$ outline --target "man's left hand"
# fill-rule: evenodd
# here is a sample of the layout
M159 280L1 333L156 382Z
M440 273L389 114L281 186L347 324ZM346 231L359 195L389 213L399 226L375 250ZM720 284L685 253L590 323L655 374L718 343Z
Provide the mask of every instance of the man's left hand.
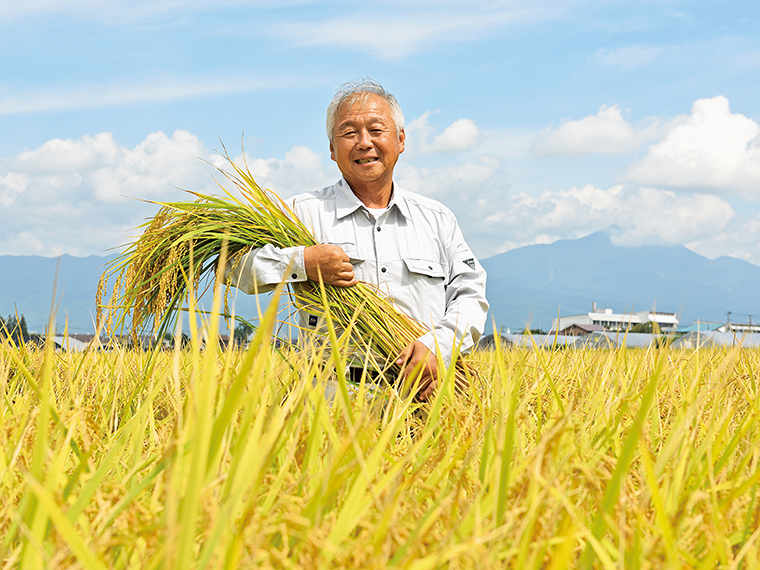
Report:
M431 351L421 342L417 340L406 347L401 353L396 362L397 365L401 366L400 379L405 382L410 375L415 380L420 369L422 370L419 382L419 386L417 396L418 400L426 401L434 392L437 386L439 373L436 355Z

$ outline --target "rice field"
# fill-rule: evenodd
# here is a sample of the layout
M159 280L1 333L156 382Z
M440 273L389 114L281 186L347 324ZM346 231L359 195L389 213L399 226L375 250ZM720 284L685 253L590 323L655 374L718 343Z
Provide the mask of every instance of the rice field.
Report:
M0 568L175 569L200 568L552 568L760 568L759 526L760 436L758 385L759 351L738 348L685 350L667 348L598 350L509 349L477 352L467 357L472 369L468 394L456 394L451 369L432 403L423 406L392 391L345 383L342 339L333 337L327 351L275 350L269 341L274 315L269 314L246 350L216 348L214 326L191 317L191 347L153 353L125 350L75 353L0 344Z

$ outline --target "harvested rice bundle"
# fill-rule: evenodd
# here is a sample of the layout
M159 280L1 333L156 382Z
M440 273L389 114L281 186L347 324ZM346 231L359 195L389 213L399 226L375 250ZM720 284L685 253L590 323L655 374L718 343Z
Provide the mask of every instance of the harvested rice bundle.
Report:
M153 323L153 330L162 334L168 330L191 292L196 299L202 279L211 282L216 270L216 263L226 241L228 259L235 263L252 248L272 244L278 247L309 246L319 243L310 231L278 196L259 187L246 167L242 168L225 155L234 172L219 171L240 190L244 200L237 198L220 184L224 197L193 193L198 199L192 202L156 203L162 206L155 217L144 225L144 233L109 265L100 280L97 301L99 323L102 309L106 310L106 327L109 332L115 327L123 328L129 318L133 335ZM400 311L389 298L372 285L362 283L346 288L307 282L292 284L291 298L299 309L320 314L326 307L334 324L348 334L362 357L377 354L382 361L371 362L376 369L397 372L394 361L404 348L429 330L425 326ZM104 307L102 298L111 277L116 277L111 303ZM229 283L225 290L225 301L229 293Z

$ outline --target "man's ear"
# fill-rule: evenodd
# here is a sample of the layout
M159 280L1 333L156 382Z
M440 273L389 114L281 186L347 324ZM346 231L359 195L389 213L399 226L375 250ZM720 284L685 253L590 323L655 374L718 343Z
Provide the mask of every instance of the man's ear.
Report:
M399 133L399 153L404 152L405 146L405 132L403 128Z
M337 162L336 160L334 148L332 142L330 142L329 145L330 153L330 157L333 161Z

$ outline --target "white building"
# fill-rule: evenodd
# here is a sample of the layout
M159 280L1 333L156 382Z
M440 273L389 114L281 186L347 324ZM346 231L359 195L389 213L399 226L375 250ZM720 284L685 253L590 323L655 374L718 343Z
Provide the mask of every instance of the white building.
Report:
M644 311L628 313L615 313L609 308L598 309L593 302L591 312L583 314L564 317L553 320L552 331L562 332L574 325L599 325L610 331L625 331L636 325L644 324L649 322L656 323L662 332L675 331L679 322L675 313L668 313L652 311Z
M736 323L732 322L723 325L714 330L721 332L731 332L739 334L746 333L760 333L760 326L756 323Z

